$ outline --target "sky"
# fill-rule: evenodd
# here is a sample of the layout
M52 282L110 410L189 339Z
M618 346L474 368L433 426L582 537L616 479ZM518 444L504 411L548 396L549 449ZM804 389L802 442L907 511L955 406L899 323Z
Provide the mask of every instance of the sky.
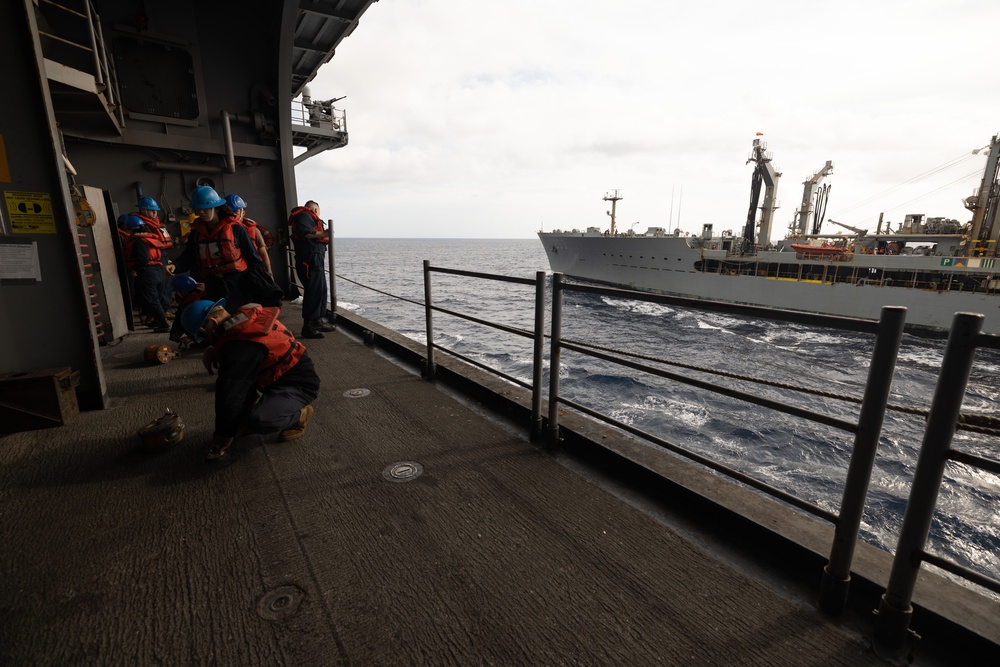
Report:
M618 189L618 230L664 227L696 234L705 222L740 233L747 219L753 166L746 163L758 131L780 174L772 239L783 236L802 202L804 181L832 160L826 218L874 231L880 214L897 224L910 212L967 221L972 218L961 202L979 187L987 151L974 155L1000 131L1000 92L992 31L1000 22L998 0L737 0L596 2L589 0L509 0L502 2L427 0L382 0L373 4L310 85L313 100L347 96L335 104L347 113L349 145L307 159L296 168L299 198L320 201L323 218L333 218L338 237L437 238L533 238L538 230L608 227L606 193ZM822 232L844 231L826 221Z

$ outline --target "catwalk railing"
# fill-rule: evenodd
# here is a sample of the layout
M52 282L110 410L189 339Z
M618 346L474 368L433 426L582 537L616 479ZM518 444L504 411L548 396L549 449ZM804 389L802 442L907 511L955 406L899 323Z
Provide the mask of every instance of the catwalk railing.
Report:
M888 397L902 337L906 308L883 307L879 321L856 319L711 302L565 282L561 273L552 275L550 335L544 334L546 272L537 272L534 280L437 267L423 262L426 330L425 378L435 377L435 351L441 351L532 391L531 437L544 439L551 448L560 446L559 405L565 406L695 462L830 523L835 529L828 563L824 569L818 605L827 613L841 613L846 607L854 555L885 413L890 409L926 417L926 427L889 582L878 613L872 641L877 652L888 657L900 657L911 651L913 634L909 628L912 596L921 563L926 562L999 594L1000 581L924 551L946 465L951 460L1000 475L1000 462L950 448L955 429L1000 436L1000 421L981 415L963 415L960 411L977 347L1000 349L1000 337L981 333L983 315L960 313L955 316L930 411L888 405ZM731 383L708 381L662 368L671 366L767 385L773 382L662 359L653 359L563 338L563 300L565 292L583 293L870 334L875 337L863 397L833 396L860 404L856 422L739 389ZM709 458L560 395L560 362L564 349L848 432L855 435L839 513L834 513ZM432 277L436 273L535 287L533 332L489 321L433 305ZM526 382L434 342L434 312L462 319L533 341L532 382ZM548 415L542 418L545 337L549 338ZM823 392L781 384L781 388L828 396Z

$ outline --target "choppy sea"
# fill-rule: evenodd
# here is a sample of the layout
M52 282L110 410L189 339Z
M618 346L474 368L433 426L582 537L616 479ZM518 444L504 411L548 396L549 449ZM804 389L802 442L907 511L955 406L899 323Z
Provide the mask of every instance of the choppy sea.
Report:
M854 435L815 423L566 351L562 352L561 393L568 398L711 458L831 511L838 512ZM861 396L874 341L867 335L671 308L662 305L569 292L564 301L563 337L593 344L747 376L760 377L837 394ZM546 256L539 240L337 239L334 247L338 305L421 342L426 342L422 261L429 260L432 266L533 279L538 271L549 271ZM927 550L1000 580L1000 476L953 462L947 468ZM923 433L923 418L889 410L884 423L861 532L862 540L894 553ZM533 328L533 287L433 273L433 305L529 331ZM530 340L435 312L435 342L520 379L530 382L532 349ZM893 382L889 404L929 409L946 341L905 335ZM994 415L1000 391L1000 353L980 349L962 411ZM775 398L856 422L858 405L783 389L757 390ZM995 438L958 431L953 448L1000 460L1000 445ZM711 374L690 373L692 377L713 380Z

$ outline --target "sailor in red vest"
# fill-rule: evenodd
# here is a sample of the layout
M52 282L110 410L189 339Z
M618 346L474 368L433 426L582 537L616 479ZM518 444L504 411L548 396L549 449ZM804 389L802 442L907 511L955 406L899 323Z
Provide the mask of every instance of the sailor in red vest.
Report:
M333 331L333 326L329 324L328 291L325 269L325 263L330 236L329 230L325 228L322 220L319 216L320 207L318 203L310 200L303 206L292 209L289 220L290 234L294 247L296 272L303 286L302 312L304 324L301 336L305 338L324 338L323 331Z
M280 433L279 440L285 442L301 438L315 410L311 405L318 395L320 380L304 347L277 318L279 308L248 303L230 314L223 299L215 302L205 300L189 305L182 316L185 331L197 342L205 340L210 344L202 360L209 373L218 370L215 394L215 429L205 458L215 460L224 457L238 433Z
M136 205L138 212L133 214L140 218L150 231L158 236L164 245L164 248L173 248L173 242L172 237L160 221L159 216L160 208L155 200L150 197L144 196L140 197Z
M253 299L242 279L247 270L258 270L266 274L263 264L246 229L237 219L226 203L212 187L198 186L191 195L190 206L198 216L194 221L183 252L175 261L177 273L190 272L193 278L205 284L207 299L217 300L225 298L232 308L237 308Z
M166 333L171 329L165 314L162 296L164 292L163 252L165 248L160 236L146 226L141 218L129 214L124 223L130 234L125 251L126 265L130 273L134 278L134 295L141 313L150 319L150 323L155 333Z
M246 215L247 204L239 195L229 194L226 198L226 203L240 222L247 230L250 237L268 273L273 275L267 248L270 244L266 240L271 235L268 231Z
M160 221L159 214L161 209L152 197L143 196L138 199L136 206L138 212L132 214L142 220L148 231L158 238L162 244L163 256L163 270L166 275L162 283L163 289L160 299L163 309L167 310L170 305L170 295L167 289L167 276L172 276L174 272L174 265L166 251L174 247L172 236Z

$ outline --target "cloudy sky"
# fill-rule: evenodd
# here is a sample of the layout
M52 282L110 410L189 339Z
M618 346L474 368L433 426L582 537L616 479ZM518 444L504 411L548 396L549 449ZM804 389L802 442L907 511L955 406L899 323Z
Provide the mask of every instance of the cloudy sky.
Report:
M300 197L319 200L340 237L531 238L538 229L607 227L605 192L620 188L619 228L660 226L694 232L710 221L716 230L741 229L747 218L752 167L746 163L755 134L761 132L781 174L774 236L783 235L801 201L804 181L829 160L834 162L827 218L873 230L880 214L897 223L909 212L969 220L961 201L979 185L986 154L972 155L1000 130L1000 92L992 31L1000 22L998 0L730 0L674 1L509 0L502 2L427 0L383 0L374 4L310 86L314 100L348 96L336 106L347 110L350 145L306 160L296 169Z

